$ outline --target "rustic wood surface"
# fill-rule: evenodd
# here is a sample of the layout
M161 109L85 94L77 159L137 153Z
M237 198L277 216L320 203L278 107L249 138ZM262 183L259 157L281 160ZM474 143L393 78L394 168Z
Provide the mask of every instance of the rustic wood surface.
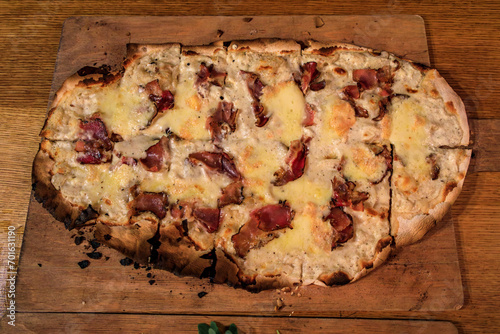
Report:
M165 315L99 314L50 314L46 316L47 321L41 321L37 314L31 313L23 313L19 315L20 329L13 330L4 326L5 333L15 333L21 331L27 331L37 333L52 333L56 332L79 333L89 332L94 333L134 333L143 332L147 323L148 333L191 333L196 332L197 325L201 323L210 324L213 318L205 316L194 316L184 317L181 324L177 316ZM258 332L269 333L302 333L315 334L366 333L368 328L372 334L388 333L425 334L454 334L459 332L451 322L437 321L392 320L338 319L304 318L276 318L246 317L238 319L238 334L246 334ZM223 316L217 318L216 324L222 330L227 329L235 320L231 317Z
M500 130L500 115L496 100L499 83L496 79L500 71L497 65L500 59L500 7L496 1L453 1L443 2L419 1L408 5L398 0L386 2L343 2L338 4L320 1L232 2L216 1L204 3L193 1L187 3L183 1L161 4L144 1L109 1L104 4L98 1L75 2L53 1L1 1L0 6L0 36L2 61L0 67L1 102L0 147L0 225L6 232L8 227L16 229L16 248L20 248L30 195L30 176L31 164L39 142L38 134L45 116L62 26L65 19L75 15L243 15L251 18L260 15L345 15L360 14L376 15L419 14L425 21L431 64L438 69L462 97L466 105L475 139L475 157L463 191L448 219L454 224L465 297L464 308L455 311L395 312L372 312L340 311L330 316L357 318L406 318L451 320L461 332L496 332L500 326L498 311L500 300L496 268L500 267L500 233L496 227L500 219L499 198L499 151L496 144ZM229 321L248 325L246 332L273 332L274 327L265 327L270 323L286 324L289 318L259 318L252 326L247 317L234 317ZM0 236L2 250L1 277L6 278L5 260L9 254L7 234L3 232ZM370 36L378 33L377 27L358 31L358 35ZM31 322L42 328L50 328L50 324L35 317ZM17 323L33 318L32 314L18 313ZM294 319L296 324L315 324L304 319ZM179 321L188 324L189 317L176 316Z

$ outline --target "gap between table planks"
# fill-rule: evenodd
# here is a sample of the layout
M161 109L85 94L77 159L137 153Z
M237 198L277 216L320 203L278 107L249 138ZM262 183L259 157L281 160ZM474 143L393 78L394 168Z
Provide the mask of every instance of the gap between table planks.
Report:
M194 278L179 278L169 273L121 266L118 259L124 258L112 250L104 250L110 260L91 260L91 265L83 271L76 263L86 258L84 246L76 246L70 238L75 232L67 231L57 222L32 198L30 204L18 277L18 312L90 312L196 314L275 315L336 316L338 310L355 311L415 311L420 310L433 311L457 309L463 305L463 292L457 253L452 214L447 215L443 222L421 242L404 250L385 265L360 281L347 286L330 288L306 287L300 289L292 296L283 292L269 291L253 294L222 285L216 286ZM153 43L180 42L184 44L206 44L219 40L251 39L267 37L290 38L298 40L341 41L387 50L425 64L430 64L423 20L417 16L402 15L398 16L320 16L214 17L73 17L65 22L61 38L50 99L65 78L86 65L119 64L124 56L127 43ZM285 307L276 313L274 309L277 298L284 298ZM209 293L200 299L197 294L203 291Z

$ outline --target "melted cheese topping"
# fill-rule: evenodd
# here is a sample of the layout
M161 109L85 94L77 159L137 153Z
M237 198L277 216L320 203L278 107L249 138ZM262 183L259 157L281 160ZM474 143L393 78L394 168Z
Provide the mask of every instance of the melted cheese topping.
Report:
M108 132L119 133L122 137L127 138L137 134L140 130L146 127L154 112L154 106L145 94L139 94L138 88L127 89L121 86L110 86L102 90L102 94L98 100L98 111L107 127Z
M302 136L302 123L305 116L305 102L304 95L294 81L285 82L273 87L266 87L264 94L261 99L261 102L264 106L268 117L272 117L266 127L272 129L272 136L286 145L290 146L291 141L298 139Z
M289 201L291 207L295 209L301 208L308 203L312 203L318 206L322 206L328 204L332 195L332 191L331 184L322 182L313 181L304 176L294 181L290 182L283 186L272 188L274 196L280 200Z
M358 143L345 148L343 152L344 153L345 163L343 167L343 174L350 180L367 180L375 182L380 180L384 174L387 168L385 158L381 156L376 156L372 150L368 146Z
M213 109L217 107L217 102L212 99L202 99L198 94L194 86L194 81L190 80L186 80L178 86L174 99L174 106L171 110L166 110L155 123L150 132L160 133L168 129L180 137L189 140L210 140L210 134L206 127L207 119Z
M347 140L347 135L350 129L356 122L355 114L353 109L348 102L340 100L337 96L332 96L325 100L321 108L322 112L319 116L321 119L320 123L321 127L320 133L321 141L328 145L330 142L340 139Z
M394 145L396 154L401 160L404 166L410 170L415 174L426 175L430 173L430 165L426 162L426 158L430 152L424 144L426 140L426 134L425 129L426 119L424 116L424 109L420 105L409 99L403 101L399 104L394 106L391 115L391 129L390 140Z
M244 184L244 191L245 197L252 197L265 203L274 203L275 201L271 191L272 187L271 182L275 179L274 174L283 165L286 154L286 149L278 142L261 141L249 138L249 141L237 141L229 143L228 147L234 158L236 167L244 176L243 180Z

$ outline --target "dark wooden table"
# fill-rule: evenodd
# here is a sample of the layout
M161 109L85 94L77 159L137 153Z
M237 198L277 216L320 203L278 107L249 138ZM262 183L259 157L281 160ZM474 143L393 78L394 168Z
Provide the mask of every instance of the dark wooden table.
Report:
M116 330L124 323L129 331L157 331L175 323L177 332L196 332L196 323L215 320L226 326L233 321L245 333L299 332L331 332L341 329L363 332L363 328L373 330L374 322L368 319L381 319L375 326L378 331L439 332L453 332L455 325L460 333L497 332L500 327L500 287L497 270L500 266L500 233L497 228L500 221L500 150L497 144L500 133L500 110L498 106L500 46L500 5L494 1L453 1L443 2L419 1L410 5L398 0L385 2L274 1L258 2L254 1L172 2L160 3L143 1L94 1L76 2L54 1L1 1L0 6L0 86L0 120L0 225L4 231L0 236L1 255L0 280L7 283L8 234L9 228L15 230L16 262L19 255L31 191L31 164L39 142L38 134L45 118L63 21L71 16L88 15L160 15L164 16L229 15L259 16L266 15L385 15L418 14L424 19L431 64L438 69L465 102L473 134L475 155L462 193L450 215L455 229L465 299L463 309L443 311L340 312L335 318L295 317L263 317L163 315L97 315L92 313L72 314L70 320L62 321L67 315L53 314L41 320L32 314L16 313L16 329L28 329L43 332L103 329L107 326ZM397 319L441 320L453 322L432 322L432 326L421 327L419 322L393 321ZM6 322L8 318L4 317L1 329L14 330ZM5 288L0 287L2 297L5 301ZM364 34L374 34L377 30L369 29Z

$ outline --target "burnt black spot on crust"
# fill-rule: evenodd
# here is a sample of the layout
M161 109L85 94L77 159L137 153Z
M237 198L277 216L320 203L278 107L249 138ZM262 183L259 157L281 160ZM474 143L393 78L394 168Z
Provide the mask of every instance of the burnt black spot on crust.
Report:
M423 64L416 62L410 61L410 64L418 70L422 72L426 72L431 69L430 68L430 67L424 64Z
M351 280L347 274L341 271L339 271L330 275L326 275L320 278L325 284L329 286L338 285L343 285L348 284Z
M215 248L208 253L201 256L202 259L209 259L210 261L210 266L205 268L202 273L201 272L200 278L209 278L211 283L213 283L216 276L216 272L217 258Z
M112 236L109 234L105 234L104 236L104 240L107 241L111 240Z
M183 54L186 56L193 56L198 55L198 53L194 51L190 50L186 50L188 51L183 51Z
M161 239L160 230L160 224L158 224L158 227L153 237L147 240L148 243L151 244L151 249L150 262L155 263L157 262L159 256L158 249L160 248L161 244L160 237Z
M453 182L448 182L445 187L443 191L443 200L446 199L446 198L451 191L459 185L456 182L452 181Z
M366 268L364 269L369 269L373 268L374 264L373 265L373 261L368 261L370 262L364 262L362 263L362 267Z
M86 66L77 71L77 74L83 77L88 75L95 74L99 74L106 75L110 74L110 70L111 70L110 66L106 65L103 65L99 67Z
M70 219L66 221L65 220L65 224L68 229L70 229L84 225L85 223L98 217L98 215L97 211L93 209L91 205L89 205L86 209L82 211L75 221L73 222L72 223Z
M387 237L383 239L381 239L379 240L375 248L375 252L378 253L380 253L383 249L392 244L393 244L393 238L391 237Z
M332 46L330 47L323 47L321 48L316 52L320 55L325 56L329 56L333 54L337 48Z

